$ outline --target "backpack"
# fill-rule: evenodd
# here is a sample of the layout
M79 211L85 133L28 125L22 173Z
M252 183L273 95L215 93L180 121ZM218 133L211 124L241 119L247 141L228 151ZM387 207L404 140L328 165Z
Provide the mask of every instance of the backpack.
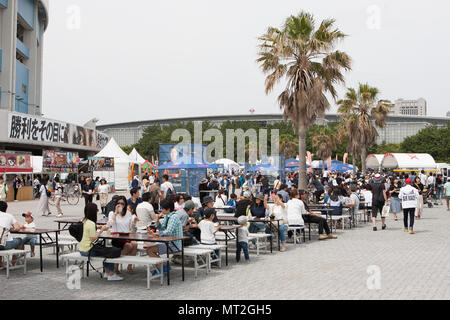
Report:
M170 201L174 202L176 201L175 197L176 199L176 191L173 189L169 188L166 193L166 195L165 199Z
M68 229L71 236L75 238L80 243L83 237L83 223L81 222L78 223L75 223L70 225L69 229Z

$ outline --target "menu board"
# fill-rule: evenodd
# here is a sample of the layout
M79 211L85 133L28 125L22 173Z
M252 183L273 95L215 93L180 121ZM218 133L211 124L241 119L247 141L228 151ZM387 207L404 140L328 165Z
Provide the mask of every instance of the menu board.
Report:
M5 173L3 172L10 173L28 173L33 171L31 161L31 156L27 155L0 154L0 172Z
M80 159L78 153L70 152L57 152L53 150L43 150L43 173L78 173L78 166Z
M88 164L89 170L90 172L99 171L103 172L106 171L114 171L114 158L102 157L89 157L88 160Z

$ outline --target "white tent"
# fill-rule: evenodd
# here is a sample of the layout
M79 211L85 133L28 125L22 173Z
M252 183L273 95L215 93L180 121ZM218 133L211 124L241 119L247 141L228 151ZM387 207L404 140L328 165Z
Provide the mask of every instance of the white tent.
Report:
M372 155L368 155L366 161L366 167L368 168L375 169L379 169L381 166L382 161L384 157L384 155L380 154L370 154Z
M113 138L111 138L108 143L95 157L105 157L114 158L114 182L116 190L126 190L128 187L128 180L130 160L128 155L123 151ZM107 178L103 172L94 172L94 176L105 177L109 181L107 182L112 182L111 177Z
M240 168L239 164L229 159L220 159L216 161L215 160L215 164L222 165L224 165L224 169L228 171L230 171L233 169L236 171L238 171Z
M134 162L132 163L137 163L141 165L146 161L137 151L135 148L134 148L131 153L130 153L128 157L129 157L130 161Z
M437 165L436 164L434 159L431 155L427 154L393 154L387 153L384 157L382 161L382 167L390 169L435 169Z

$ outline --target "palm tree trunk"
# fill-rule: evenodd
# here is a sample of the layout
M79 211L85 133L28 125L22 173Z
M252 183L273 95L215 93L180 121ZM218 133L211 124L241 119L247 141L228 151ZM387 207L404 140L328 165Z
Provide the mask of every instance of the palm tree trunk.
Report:
M354 154L352 154L352 160L353 170L355 174L356 172L356 155Z
M302 190L306 190L307 186L306 173L306 127L299 125L299 158L300 156L299 163L299 183L298 188Z
M362 154L362 170L363 174L365 174L366 168L366 164L367 152L366 147L362 147L361 156Z

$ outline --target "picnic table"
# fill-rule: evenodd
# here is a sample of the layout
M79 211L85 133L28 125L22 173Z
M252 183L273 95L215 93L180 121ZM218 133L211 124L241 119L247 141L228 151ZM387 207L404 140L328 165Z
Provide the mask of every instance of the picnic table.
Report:
M269 224L269 227L273 226L274 228L275 226L274 222L278 223L276 227L279 234L280 226L279 222L281 221L280 219L262 218L253 218L248 221L249 222L262 222L266 224ZM237 218L233 216L225 217L227 216L219 216L217 217L220 223L220 221L227 222L235 222L237 223L238 218ZM271 236L270 241L271 253L273 253L273 239ZM279 252L281 249L281 241L279 235L278 237L278 246Z
M116 234L112 234L107 232L103 232L99 237L100 239L111 240L119 240L149 242L157 242L164 243L167 248L167 256L168 260L167 265L167 284L170 285L170 252L171 250L169 246L171 242L174 246L176 246L174 242L180 240L182 244L181 246L182 260L182 281L186 280L185 279L184 264L184 249L183 240L189 239L189 237L183 236L184 237L164 236L154 236L144 233L133 233L126 235Z
M74 224L82 222L82 219L63 219L59 220L55 220L54 222L58 223L58 229L62 231L64 231L68 230L68 226L69 226L72 224ZM106 220L102 220L97 222L97 225L106 225L108 221ZM63 228L61 228L61 224L64 224Z
M238 234L238 230L236 230L242 227L243 226L237 225L223 225L219 230L219 231L223 231L225 234L226 255L226 266L228 266L228 240L231 240L236 239L236 249L237 251L239 241ZM235 236L234 234L233 236L233 231L235 231ZM230 238L229 236L230 234Z
M40 271L43 272L43 261L42 248L45 246L56 245L56 260L57 268L59 268L59 250L58 235L61 230L57 229L24 229L26 230L11 231L10 234L19 234L29 236L39 236L40 263ZM54 232L56 236L54 241L50 235L48 235ZM44 237L45 234L48 237Z

